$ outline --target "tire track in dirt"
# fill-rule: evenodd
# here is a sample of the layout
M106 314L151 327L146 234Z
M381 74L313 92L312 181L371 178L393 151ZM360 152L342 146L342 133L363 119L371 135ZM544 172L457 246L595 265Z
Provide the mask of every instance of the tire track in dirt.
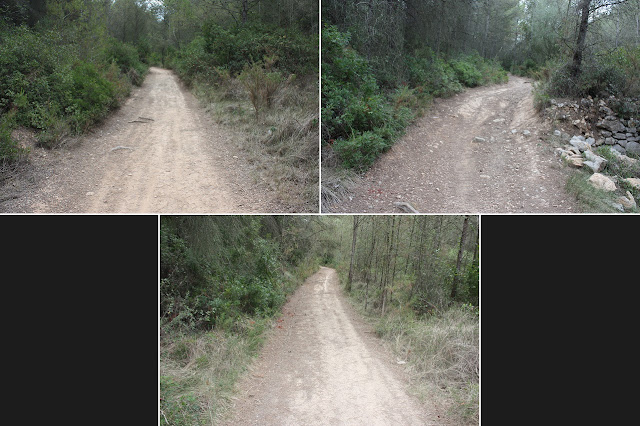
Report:
M271 333L259 358L240 383L240 396L234 403L228 425L335 425L339 424L360 425L433 425L430 413L406 392L406 381L400 368L372 334L372 330L365 325L342 296L336 271L330 268L323 267L302 285L283 308L283 316Z
M564 188L569 172L554 154L551 146L540 137L550 131L549 126L539 119L534 111L531 81L511 75L509 83L470 89L449 99L437 99L427 114L408 128L406 134L366 172L343 202L323 207L324 212L357 213L399 213L393 202L408 202L421 213L482 213L505 212L528 213L551 212L575 212L577 208L574 198L566 194ZM530 136L523 136L523 130L529 130ZM483 138L484 142L473 141L475 137Z

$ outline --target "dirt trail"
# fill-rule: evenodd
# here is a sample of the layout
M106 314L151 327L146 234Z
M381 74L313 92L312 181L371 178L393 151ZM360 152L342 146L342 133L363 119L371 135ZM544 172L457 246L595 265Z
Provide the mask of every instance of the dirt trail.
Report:
M222 129L212 123L191 93L182 88L177 78L171 71L152 67L142 86L134 90L123 106L93 132L53 151L33 147L32 159L32 176L17 185L27 187L9 201L0 206L0 210L16 212L62 212L207 213L262 212L271 210L269 205L253 195L247 196L246 191L255 185L239 174L241 161L228 142L229 138Z
M377 161L356 186L350 198L325 210L336 212L399 212L393 202L408 202L420 212L455 213L528 212L574 212L578 209L572 197L565 194L564 187L569 172L554 155L551 146L539 137L550 130L537 116L534 109L531 81L511 75L508 84L488 86L468 90L452 98L437 101L424 117L409 128L405 136ZM523 136L523 130L529 130L530 136ZM483 138L484 142L473 141L475 137Z
M240 383L241 395L234 405L229 425L335 425L339 424L360 425L422 425L435 424L430 419L431 415L412 397L407 394L403 373L393 357L381 347L379 341L343 298L340 290L336 271L322 266L319 272L311 276L284 307L282 320L269 338L256 364Z

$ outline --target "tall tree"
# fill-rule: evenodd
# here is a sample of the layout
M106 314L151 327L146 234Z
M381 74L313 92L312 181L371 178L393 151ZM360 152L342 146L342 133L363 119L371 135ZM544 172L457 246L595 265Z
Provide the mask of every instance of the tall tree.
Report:
M589 19L591 0L581 0L579 8L581 16L576 44L574 51L572 64L570 68L570 72L572 77L576 78L580 75L583 56L588 26L589 26Z
M350 263L349 273L346 287L346 291L349 292L351 291L351 287L353 276L354 256L356 244L357 231L360 221L360 217L356 215L353 216L352 240L351 254Z
M457 257L456 266L456 271L454 276L452 288L450 296L452 300L456 299L461 272L461 268L463 251L463 247L467 237L468 224L469 220L469 216L465 215L463 223L462 232L460 239L460 243Z

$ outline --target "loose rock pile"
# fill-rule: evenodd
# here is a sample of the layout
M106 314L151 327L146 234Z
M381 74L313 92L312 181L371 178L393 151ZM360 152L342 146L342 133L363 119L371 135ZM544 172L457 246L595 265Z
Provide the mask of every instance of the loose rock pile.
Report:
M617 117L613 110L609 107L608 102L616 102L615 97L611 96L608 101L602 100L596 103L591 97L582 99L578 102L559 102L552 99L551 105L546 111L546 115L553 119L570 122L573 128L577 128L581 134L572 136L568 133L557 130L553 134L568 143L564 147L556 148L556 154L561 156L569 166L577 168L589 167L594 173L588 180L594 187L609 191L617 191L616 181L620 177L610 177L601 173L607 164L607 160L593 152L593 148L603 145L610 146L612 154L616 156L617 160L633 166L639 161L626 155L628 153L640 155L640 138L639 134L640 122L632 118L627 120ZM627 190L625 195L619 196L614 207L621 211L637 208L634 196ZM640 188L640 180L635 178L627 178L626 181L635 188Z
M618 100L612 96L607 100L601 100L596 103L591 97L582 99L578 102L558 102L552 98L551 105L547 110L547 115L554 119L571 122L585 137L594 139L590 146L609 145L623 155L628 152L640 155L640 138L639 133L640 121L632 119L626 120L618 117L608 105Z

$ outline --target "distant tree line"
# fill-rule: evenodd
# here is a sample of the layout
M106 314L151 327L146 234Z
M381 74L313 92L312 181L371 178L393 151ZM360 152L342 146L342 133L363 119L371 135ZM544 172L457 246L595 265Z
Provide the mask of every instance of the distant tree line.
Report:
M365 309L378 309L383 315L392 303L398 306L408 306L420 314L441 310L453 303L466 303L477 306L479 302L479 229L477 216L417 216L387 215L383 216L352 216L351 239L348 273L345 288L349 291L357 290L364 301Z

